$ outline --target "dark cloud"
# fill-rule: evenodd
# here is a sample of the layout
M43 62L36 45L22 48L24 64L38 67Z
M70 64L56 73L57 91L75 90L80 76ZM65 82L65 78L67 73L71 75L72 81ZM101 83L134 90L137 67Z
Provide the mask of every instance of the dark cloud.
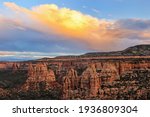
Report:
M57 56L57 53L79 53L85 52L85 50L84 45L77 42L75 40L67 39L67 37L63 37L58 35L52 34L48 34L42 33L36 30L31 29L24 26L22 26L16 22L15 22L12 20L3 18L3 19L0 20L0 23L4 25L0 25L0 51L7 51L30 52L44 52L55 53ZM66 40L70 40L71 41L66 41Z
M121 19L123 20L119 20L115 22L115 26L119 28L122 28L132 30L145 30L150 29L150 20L136 19Z

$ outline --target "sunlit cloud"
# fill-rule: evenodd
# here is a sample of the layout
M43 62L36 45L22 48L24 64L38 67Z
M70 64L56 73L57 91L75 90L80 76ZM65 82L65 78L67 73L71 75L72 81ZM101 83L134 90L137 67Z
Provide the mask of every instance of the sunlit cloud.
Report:
M86 44L91 48L95 49L99 49L95 43L103 44L105 43L105 37L100 37L105 35L105 33L109 27L114 23L112 22L101 19L96 18L89 15L86 15L78 11L73 10L66 8L60 8L57 6L53 4L49 5L42 5L34 7L30 10L22 7L20 7L13 3L8 2L3 4L6 4L4 5L10 8L18 14L23 14L25 15L27 20L31 23L28 24L30 25L26 24L26 27L30 28L49 34L53 33L57 35L61 35L70 39L68 41L72 40L79 41ZM109 41L107 40L106 40L107 43Z
M19 6L14 3L9 2L5 2L4 5L9 8L10 8L11 12L15 13L14 17L9 19L10 20L5 20L5 22L12 22L13 26L19 30L33 30L50 36L50 37L55 35L55 39L59 41L59 40L63 40L67 42L78 43L86 45L80 48L85 49L93 51L93 50L102 51L119 50L133 44L137 44L144 43L144 39L148 39L150 37L149 33L150 21L148 20L136 19L112 20L101 19L85 14L84 14L79 11L72 10L68 8L59 8L57 5L53 4L47 4L43 5L35 6L30 9L22 7Z
M140 38L149 39L150 42L150 30L148 31L144 31L140 36L142 37Z

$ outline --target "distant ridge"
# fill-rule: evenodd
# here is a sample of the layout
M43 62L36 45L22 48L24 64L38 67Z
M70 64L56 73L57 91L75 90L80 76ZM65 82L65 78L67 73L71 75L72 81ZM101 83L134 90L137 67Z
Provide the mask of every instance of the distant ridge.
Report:
M122 51L107 52L97 52L87 53L83 55L80 56L88 56L86 57L91 56L149 56L150 54L150 45L135 45L137 46L130 47Z
M76 56L72 55L64 56L59 56L54 58L60 59L63 58L67 58L82 57L93 57L108 56L150 56L150 44L142 44L144 45L139 45L133 46L121 51L104 52L95 52L87 53L82 55Z

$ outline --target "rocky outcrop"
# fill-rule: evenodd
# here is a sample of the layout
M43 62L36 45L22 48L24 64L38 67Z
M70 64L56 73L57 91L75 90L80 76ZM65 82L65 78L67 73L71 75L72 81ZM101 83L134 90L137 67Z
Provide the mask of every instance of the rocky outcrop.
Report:
M6 100L7 98L5 97L10 97L11 95L11 94L9 90L5 90L1 88L0 89L0 100Z
M43 96L43 92L48 91L44 95L45 97L51 96L58 97L55 99L150 99L150 56L144 56L146 55L150 55L150 46L138 46L126 49L127 50L122 51L107 53L90 53L82 56L78 56L58 57L49 59L47 58L42 60L25 62L0 62L0 90L5 93L1 93L0 95L11 97L9 96L14 94L8 89L14 88L15 93L18 87L21 91L29 92L27 93L31 94L35 91L39 97L39 95ZM7 88L9 93L5 92ZM143 56L138 56L142 54Z
M70 81L71 85L71 89L73 90L77 89L79 84L77 83L79 83L79 79L77 73L77 71L71 68L70 68L67 73L67 76Z
M114 63L112 63L106 62L108 63L104 63L101 71L99 74L100 77L103 83L111 83L115 80L119 79L119 73L117 67Z
M4 70L8 68L7 67L6 63L0 63L0 70Z
M79 87L79 78L77 74L77 71L72 68L70 68L67 72L65 76L64 76L62 81L63 89L63 99L68 99L68 97L73 97L74 93L73 95L74 90L77 90Z
M24 89L29 90L40 90L47 89L51 86L49 86L51 82L54 82L55 80L55 75L53 71L53 70L47 68L47 65L43 63L39 63L34 65L33 64L29 64L28 69L28 74L27 76L28 78L26 82L23 87Z
M100 79L97 72L96 71L95 65L94 64L90 64L82 74L81 76L78 76L76 70L72 69L72 68L68 70L67 74L63 78L63 83L62 81L63 89L63 99L73 99L75 97L93 97L97 96L100 86Z
M63 99L70 99L71 95L71 82L69 78L70 77L64 76L62 80L64 80L62 82L63 88L62 86L63 90Z
M15 72L18 70L19 70L19 64L15 63L12 65L12 71Z
M99 78L97 73L96 70L95 65L94 64L90 64L84 72L82 73L81 78L81 84L80 85L81 91L85 91L83 92L87 94L84 95L88 96L92 96L90 97L95 96L96 96L98 92L98 90L100 87L100 78Z

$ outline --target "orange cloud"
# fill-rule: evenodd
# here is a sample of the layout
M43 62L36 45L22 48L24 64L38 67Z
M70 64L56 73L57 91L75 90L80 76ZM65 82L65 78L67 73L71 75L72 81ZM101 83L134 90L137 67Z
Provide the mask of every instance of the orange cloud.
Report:
M99 43L103 43L100 41L104 41L101 36L104 36L107 30L113 23L109 21L109 22L105 20L101 20L97 18L93 17L89 15L82 14L81 12L73 10L66 8L57 8L59 7L53 4L49 5L42 5L34 7L30 10L16 5L16 4L8 2L7 2L3 4L8 7L19 14L19 13L22 14L22 13L27 16L27 20L30 20L33 24L30 25L30 28L33 28L39 31L40 31L48 33L54 32L53 33L68 37L72 38L73 39L79 40L89 44L93 44L98 42Z
M29 20L40 23L39 25L45 26L50 29L48 30L53 30L53 31L58 33L61 34L68 36L79 37L85 36L89 31L93 31L98 29L99 27L99 23L100 23L98 19L90 16L89 15L85 15L77 11L71 10L66 8L62 8L60 9L55 5L54 4L48 5L42 5L35 7L32 8L32 10L29 10L25 8L20 7L13 3L7 2L3 4L8 7L17 12L22 13L28 16ZM103 24L104 20L102 23Z
M148 31L146 31L142 32L141 36L142 38L146 38L150 39L150 30Z
M36 30L48 34L52 34L59 35L63 37L67 37L68 40L68 36L70 40L77 41L78 41L86 44L88 48L95 50L108 50L113 48L117 48L117 46L116 46L121 40L122 39L129 37L133 35L138 35L139 32L134 30L127 29L121 28L116 27L115 22L116 21L109 21L101 19L96 18L92 16L84 14L78 11L73 10L66 8L59 8L57 5L53 4L49 4L37 6L30 9L24 8L19 6L14 3L9 2L5 2L4 5L16 12L17 16L16 18L20 19L22 23L23 27L24 27ZM142 34L146 36L148 35L144 34Z

